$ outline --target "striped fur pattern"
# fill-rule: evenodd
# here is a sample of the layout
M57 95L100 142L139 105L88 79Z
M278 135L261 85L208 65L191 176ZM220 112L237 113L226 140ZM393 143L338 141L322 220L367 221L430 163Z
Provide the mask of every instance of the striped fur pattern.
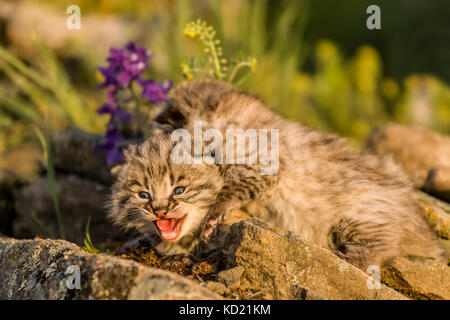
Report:
M117 178L112 188L112 192L109 204L109 215L116 224L126 229L136 229L141 233L149 237L155 247L160 253L168 255L185 254L191 251L198 241L200 227L214 201L218 196L222 187L219 171L215 165L199 164L192 165L176 164L171 161L170 156L173 145L168 134L156 134L142 144L130 146L125 153L126 162L116 169ZM154 211L157 207L164 207L168 208L167 218L181 218L186 216L178 242L161 241L155 223L157 216ZM179 195L174 195L173 190L178 187L185 187L185 191ZM151 199L143 199L139 197L139 192L147 192L151 195Z
M207 239L225 214L234 208L242 208L252 215L285 230L298 234L307 240L332 251L356 266L364 269L371 264L382 265L397 255L420 255L438 260L442 260L442 251L438 244L437 237L428 226L412 196L412 186L400 168L389 158L378 157L368 153L349 149L346 139L330 134L316 131L299 123L289 121L275 114L254 96L238 91L226 84L216 81L189 81L181 84L170 93L168 103L154 120L166 131L176 128L184 128L192 132L195 121L201 120L205 125L204 129L216 128L225 134L225 129L279 129L279 170L275 175L260 175L260 164L250 165L212 165L194 169L189 166L174 167L164 158L166 145L152 138L143 144L128 151L126 164L114 189L111 215L117 223L126 227L137 227L145 233L153 233L142 226L148 225L139 214L140 210L134 198L133 180L156 191L165 189L171 180L161 179L165 175L183 176L192 189L203 190L195 196L183 198L185 210L192 210L195 221L189 226L193 229L186 232L191 246L184 245L186 254L199 239ZM145 176L154 174L155 168L159 168L158 179L150 177L145 183Z

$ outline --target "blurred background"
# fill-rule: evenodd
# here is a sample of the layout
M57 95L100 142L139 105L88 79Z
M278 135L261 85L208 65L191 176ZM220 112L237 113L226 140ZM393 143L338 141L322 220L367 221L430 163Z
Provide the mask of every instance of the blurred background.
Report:
M450 133L450 2L442 0L427 1L419 0L376 1L356 0L321 0L271 1L267 0L183 1L168 0L140 1L106 0L40 0L12 1L0 0L0 168L8 168L17 172L27 181L36 175L36 160L42 152L34 127L47 127L54 133L68 126L76 126L90 132L103 133L108 119L94 112L105 100L105 92L98 89L101 78L96 66L105 66L110 47L123 47L129 40L147 48L154 53L148 74L157 81L172 79L175 84L183 80L182 63L203 50L199 42L185 36L183 32L186 23L199 18L214 27L222 44L224 57L254 56L257 61L256 68L239 87L259 96L274 110L287 118L300 121L315 128L349 137L352 145L362 147L370 131L379 124L393 122L422 125L442 133ZM66 8L73 3L81 7L81 30L66 29ZM366 9L371 3L381 7L381 30L368 30Z

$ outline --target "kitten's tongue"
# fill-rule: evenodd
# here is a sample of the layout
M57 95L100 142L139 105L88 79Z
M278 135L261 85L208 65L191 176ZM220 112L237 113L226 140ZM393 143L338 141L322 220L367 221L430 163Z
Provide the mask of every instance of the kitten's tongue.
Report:
M163 219L155 221L160 232L161 236L164 240L171 240L175 239L178 235L180 231L180 226L179 222L177 225L177 222L181 219Z

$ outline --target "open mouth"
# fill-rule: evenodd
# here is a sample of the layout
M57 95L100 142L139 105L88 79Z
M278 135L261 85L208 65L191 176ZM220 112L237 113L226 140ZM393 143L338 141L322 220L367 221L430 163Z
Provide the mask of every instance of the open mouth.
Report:
M160 234L162 239L168 241L172 241L176 240L179 236L181 231L181 228L186 216L183 217L178 219L174 218L157 220L155 223Z

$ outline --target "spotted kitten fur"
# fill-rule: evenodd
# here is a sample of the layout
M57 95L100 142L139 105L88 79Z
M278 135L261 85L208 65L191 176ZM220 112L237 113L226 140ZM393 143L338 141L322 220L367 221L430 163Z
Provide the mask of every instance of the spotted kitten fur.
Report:
M400 169L389 159L349 149L344 138L316 131L299 123L289 121L275 114L256 98L219 81L190 81L180 85L169 94L168 103L154 121L167 132L177 128L184 128L193 133L194 121L202 121L203 129L214 128L225 134L225 129L279 129L279 169L274 175L261 175L261 164L250 165L224 164L175 165L170 159L170 151L173 145L168 134L157 134L139 146L133 146L126 152L126 160L113 187L110 216L119 224L127 228L134 227L153 239L159 251L166 254L189 254L201 239L206 241L226 213L235 208L242 208L250 214L278 227L298 234L307 240L332 251L354 265L364 269L370 264L382 265L396 255L419 255L441 260L442 252L437 243L437 236L430 230L412 196L410 183ZM139 196L143 192L149 195L148 199ZM160 208L164 209L164 215L158 214Z
M202 221L206 221L207 213L217 198L223 186L218 166L201 164L197 165L176 164L171 161L171 151L174 145L167 134L155 134L142 144L130 146L125 152L126 162L117 168L117 177L111 197L109 214L116 223L126 229L134 228L144 235L150 238L153 245L160 253L168 255L183 254L190 252L197 243ZM162 235L156 222L170 219L182 219L181 229L177 239L162 239ZM186 189L178 195L180 189L174 192L177 187ZM142 197L143 194L149 194L149 198Z

